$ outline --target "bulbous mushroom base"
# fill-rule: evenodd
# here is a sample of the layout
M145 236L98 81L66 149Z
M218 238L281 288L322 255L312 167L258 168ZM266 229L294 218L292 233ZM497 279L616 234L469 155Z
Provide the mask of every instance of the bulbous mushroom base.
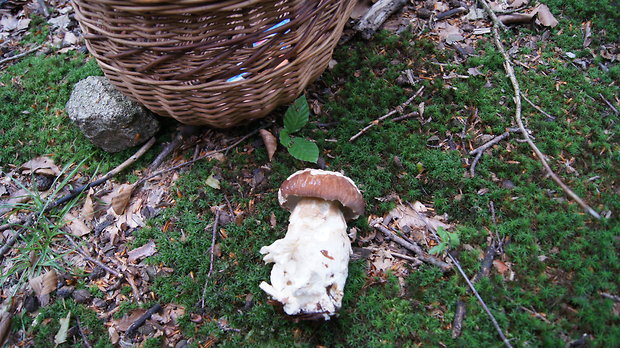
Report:
M263 261L275 263L271 272L271 285L263 281L259 286L274 299L283 304L283 310L289 315L298 315L316 318L321 316L327 320L338 311L341 306L348 269L349 258L352 252L350 241L346 232L346 222L338 202L314 198L304 198L299 201L292 212L286 236L270 245L261 248L260 252L265 255Z

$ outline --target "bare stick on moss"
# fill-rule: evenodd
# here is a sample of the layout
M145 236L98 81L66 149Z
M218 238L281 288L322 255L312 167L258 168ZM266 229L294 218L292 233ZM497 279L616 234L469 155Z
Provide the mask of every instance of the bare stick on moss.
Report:
M483 260L482 260L480 269L474 278L471 281L473 285L483 278L489 276L493 261L498 249L494 242L488 246L485 252ZM458 300L456 304L455 315L453 323L452 337L455 338L461 335L462 328L462 323L467 310L467 306L465 302Z
M82 339L83 345L87 348L92 348L92 345L89 340L83 329L83 326L79 318L79 317L76 316L77 326L79 332Z
M371 122L365 127L356 134L352 136L349 140L351 142L355 140L366 132L371 128L379 124L380 122L397 113L402 113L405 107L409 105L413 100L421 94L424 89L423 85L415 94L406 101L392 110L386 114Z
M599 95L601 98L608 106L614 113L614 114L618 115L619 113L619 111L615 108L613 104L608 101L603 95L599 93Z
M43 46L40 45L38 45L25 52L0 60L0 65L1 65L8 62L19 59L25 56L34 52L35 52Z
M405 0L379 0L369 9L367 13L360 18L359 22L354 26L354 30L359 31L364 39L370 39L383 23L387 20L389 16L398 11L408 2Z
M563 189L566 194L579 204L582 208L596 219L602 218L597 212L586 203L561 180L553 171L549 165L544 154L538 148L532 140L522 121L521 113L522 107L520 86L515 74L511 60L500 39L500 35L498 29L500 23L495 16L494 22L494 26L492 30L495 44L502 55L504 59L504 68L509 77L512 84L515 95L513 99L515 103L515 119L520 129L524 139L536 154L549 176ZM484 9L492 13L486 0L480 0L481 3L486 4Z
M447 254L465 280L468 286L479 302L489 317L506 347L512 348L512 346L499 325L499 324L485 302L475 288L474 285L462 268L458 260L448 251ZM493 257L495 250L495 246L490 246L487 250L487 254L484 260L480 271L473 281L476 282L490 269L490 264L492 264ZM434 228L428 228L436 240L439 244L441 241ZM489 250L493 250L493 254L488 253Z
M523 94L520 96L534 108L541 113L551 120L555 120L556 118L543 110L524 95Z
M470 166L470 173L471 177L475 177L475 168L478 162L483 155L484 151L506 138L510 136L510 133L514 132L518 132L521 130L518 128L508 128L507 131L495 137L489 141L474 150L470 151L469 155L476 155Z
M208 274L207 274L204 286L201 301L201 305L203 309L205 306L205 301L207 286L213 270L214 256L216 238L218 225L219 222L220 212L218 208L216 211L214 223L212 230L212 241L210 251L210 262Z

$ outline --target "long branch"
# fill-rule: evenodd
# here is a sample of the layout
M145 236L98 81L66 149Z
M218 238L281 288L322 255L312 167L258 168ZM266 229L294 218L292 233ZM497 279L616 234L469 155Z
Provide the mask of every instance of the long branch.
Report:
M559 178L551 168L548 163L544 154L540 151L531 138L523 123L521 113L522 113L521 92L519 83L516 77L512 63L508 54L500 40L500 36L498 28L501 24L490 8L486 0L479 0L483 5L493 20L494 25L492 30L495 44L502 55L504 59L504 68L510 79L515 94L514 98L515 106L515 119L520 129L524 139L539 159L549 176L563 189L566 194L579 204L582 208L596 219L602 218L597 212L586 203Z

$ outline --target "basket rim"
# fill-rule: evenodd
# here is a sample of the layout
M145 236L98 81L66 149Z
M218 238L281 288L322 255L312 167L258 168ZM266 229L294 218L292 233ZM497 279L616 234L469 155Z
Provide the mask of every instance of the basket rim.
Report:
M266 0L179 0L96 0L86 0L87 2L96 3L122 8L127 11L131 10L131 12L150 11L154 9L161 10L174 10L188 6L197 7L202 11L207 10L221 10L228 11L248 7L264 1ZM196 10L195 8L191 10Z

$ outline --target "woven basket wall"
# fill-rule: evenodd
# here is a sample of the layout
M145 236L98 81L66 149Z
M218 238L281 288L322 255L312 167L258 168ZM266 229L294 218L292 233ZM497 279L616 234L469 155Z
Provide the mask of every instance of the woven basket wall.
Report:
M94 55L105 74L118 89L159 115L173 117L184 124L203 125L225 128L265 116L279 105L290 103L302 92L304 88L324 71L356 0L230 0L226 1L206 0L74 0L76 15L84 34L89 51Z

